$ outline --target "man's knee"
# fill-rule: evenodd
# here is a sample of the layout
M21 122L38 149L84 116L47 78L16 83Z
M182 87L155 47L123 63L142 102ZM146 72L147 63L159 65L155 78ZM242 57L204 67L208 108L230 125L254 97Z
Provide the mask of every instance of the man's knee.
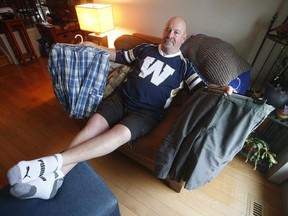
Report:
M116 124L113 128L114 131L120 135L118 139L119 139L119 143L123 143L124 144L131 140L131 136L132 136L130 129L126 126L122 124Z
M85 127L86 129L90 129L94 130L96 129L100 131L105 131L109 129L109 125L105 118L104 117L97 113L95 113L88 121Z

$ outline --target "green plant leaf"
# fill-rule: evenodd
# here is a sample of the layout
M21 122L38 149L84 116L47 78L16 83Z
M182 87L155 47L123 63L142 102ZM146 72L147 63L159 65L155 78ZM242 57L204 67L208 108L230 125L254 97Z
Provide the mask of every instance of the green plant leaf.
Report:
M251 146L246 155L246 162L249 161L254 163L254 171L257 167L257 165L261 162L259 161L266 163L269 167L269 169L272 165L277 163L276 159L276 154L269 151L270 147L268 143L264 140L261 139L257 137L253 137L249 135L249 136L246 140L244 145L246 148L250 146ZM266 157L268 160L265 162Z

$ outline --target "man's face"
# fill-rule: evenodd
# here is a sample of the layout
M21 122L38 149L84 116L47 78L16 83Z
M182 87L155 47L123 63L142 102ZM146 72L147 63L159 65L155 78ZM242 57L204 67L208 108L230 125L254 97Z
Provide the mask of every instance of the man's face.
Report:
M162 40L162 47L163 51L167 54L172 54L178 52L182 44L186 39L186 25L184 21L178 18L176 18L168 21L163 31Z

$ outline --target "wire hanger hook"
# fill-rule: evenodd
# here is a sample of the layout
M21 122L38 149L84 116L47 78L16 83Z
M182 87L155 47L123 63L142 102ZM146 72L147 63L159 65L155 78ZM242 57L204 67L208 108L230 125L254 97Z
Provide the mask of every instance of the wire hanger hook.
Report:
M76 34L74 38L77 39L75 38L80 37L81 41L80 44L82 44L84 42L83 37L81 34Z

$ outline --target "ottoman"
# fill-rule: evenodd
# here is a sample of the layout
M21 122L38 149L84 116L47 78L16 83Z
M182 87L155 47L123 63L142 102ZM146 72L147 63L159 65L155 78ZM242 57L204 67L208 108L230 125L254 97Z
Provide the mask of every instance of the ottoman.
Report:
M5 216L67 216L120 216L120 213L117 199L99 176L87 162L81 162L71 170L65 178L62 186L54 198L50 200L35 199L21 200L14 197L9 193L10 186L9 185L0 190L0 215Z

